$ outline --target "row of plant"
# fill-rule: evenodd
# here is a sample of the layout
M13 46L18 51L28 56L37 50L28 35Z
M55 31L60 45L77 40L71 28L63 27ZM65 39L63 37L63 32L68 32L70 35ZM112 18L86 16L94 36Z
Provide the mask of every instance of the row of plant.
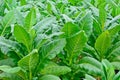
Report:
M3 80L120 80L120 32L119 34L120 28L120 0L0 0L0 79Z

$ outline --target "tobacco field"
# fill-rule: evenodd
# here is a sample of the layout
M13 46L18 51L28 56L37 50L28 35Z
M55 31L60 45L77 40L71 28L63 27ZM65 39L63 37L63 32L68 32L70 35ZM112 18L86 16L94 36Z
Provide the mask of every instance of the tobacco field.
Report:
M0 0L0 80L120 80L120 0Z

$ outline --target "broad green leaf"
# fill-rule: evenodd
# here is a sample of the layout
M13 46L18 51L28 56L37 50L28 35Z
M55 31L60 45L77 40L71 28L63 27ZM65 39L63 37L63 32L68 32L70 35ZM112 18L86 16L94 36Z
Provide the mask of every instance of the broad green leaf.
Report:
M19 44L17 42L6 39L4 37L0 37L0 48L5 49L3 48L7 48L8 50L5 51L9 51L9 49L11 50L15 52L16 52L17 55L21 58L22 57L24 52L23 51L23 50Z
M80 64L85 63L93 65L98 68L100 69L101 67L101 63L95 59L91 57L85 57L80 60Z
M25 25L24 25L26 30L29 31L30 31L32 27L36 22L36 12L35 8L32 8L28 14L25 19Z
M114 68L110 62L108 60L104 59L103 61L102 59L102 71L104 71L100 74L102 74L102 80L113 80L113 78L115 75Z
M32 49L34 50L26 56L21 59L18 63L18 66L26 70L29 70L30 72L34 70L38 63L39 55L38 56L38 51L36 49Z
M4 66L0 66L0 70L7 73L16 73L20 71L22 69L19 67L15 67L13 68L9 66L3 65Z
M87 74L86 73L85 78L84 80L97 80L95 78Z
M47 17L49 18L45 18L39 22L34 26L34 28L37 32L38 33L42 33L44 30L45 29L49 28L49 25L54 24L52 23L56 22L56 18L54 17ZM44 24L43 25L43 23L44 23Z
M111 53L109 53L108 58L112 60L115 60L113 59L119 56L120 56L120 46L118 47L114 49L113 49Z
M50 59L56 58L54 57L61 52L65 46L66 44L66 40L64 39L57 39L59 40L55 40L50 42L44 46L42 48L42 54L41 55L43 59L47 59L45 58Z
M66 39L67 43L66 45L66 49L68 53L68 58L71 58L69 59L70 61L70 65L71 63L72 58L73 58L79 54L82 49L85 45L85 44L87 41L87 37L84 31L81 31L75 34L75 35L71 37Z
M30 47L31 43L31 38L28 32L22 27L18 25L17 24L14 28L14 35L17 41L24 44L27 48L28 52L30 52L30 49L31 45Z
M112 61L111 63L114 67L116 70L120 70L120 61Z
M46 75L42 76L39 80L62 80L58 77L53 75Z
M84 52L89 56L93 57L99 60L101 58L99 56L94 48L95 47L93 47L89 45L87 43L83 49L83 54L84 56Z
M100 34L96 40L95 44L95 48L98 52L101 58L104 58L104 55L107 50L110 46L111 45L111 41L110 36L108 31L103 32L101 35Z
M4 59L0 60L0 66L4 65L15 66L14 59L10 58L6 58L8 59Z
M82 14L86 14L81 18L80 23L80 28L85 31L85 32L89 37L91 35L93 26L93 21L91 11L87 10Z
M80 31L80 28L72 23L73 22L67 22L62 29L62 30L64 33L65 37L69 37Z
M15 74L5 73L1 73L0 75L0 79L3 80L23 80L21 77Z
M58 76L63 75L69 72L71 72L71 69L69 67L65 66L57 66L53 65L49 65L47 66L43 69L41 70L41 74L48 74L57 75Z
M81 70L88 73L89 74L96 76L101 76L101 66L102 66L100 62L93 58L89 57L85 57L80 60L80 64L79 65Z
M7 28L8 27L15 21L14 12L15 11L11 11L7 13L2 20L1 24L2 22L2 28L3 26L2 31L0 31L1 32L0 35L3 36Z

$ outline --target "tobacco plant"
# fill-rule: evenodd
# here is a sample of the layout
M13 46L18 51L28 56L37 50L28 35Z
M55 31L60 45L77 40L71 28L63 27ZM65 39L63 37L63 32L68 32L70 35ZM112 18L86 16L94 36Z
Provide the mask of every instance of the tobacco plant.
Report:
M120 0L0 0L0 79L3 80L119 80L120 78L120 58L119 60L120 54L120 25Z

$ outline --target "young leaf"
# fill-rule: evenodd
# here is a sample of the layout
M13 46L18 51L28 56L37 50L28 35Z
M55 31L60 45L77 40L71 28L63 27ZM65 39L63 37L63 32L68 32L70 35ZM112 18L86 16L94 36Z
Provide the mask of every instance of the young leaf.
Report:
M101 58L103 58L105 53L110 46L111 45L111 41L110 36L108 31L106 31L102 33L97 39L95 43L95 47L99 54Z
M30 31L32 27L36 22L36 13L35 8L32 8L28 14L25 19L25 29L28 31Z
M65 37L69 37L80 31L80 28L72 23L73 22L67 22L64 26L62 30L62 32L65 32Z
M84 31L81 31L77 33L73 36L69 38L67 38L66 51L67 49L68 54L68 58L70 58L69 61L70 59L70 63L71 65L71 61L73 57L79 54L82 49L85 45L85 44L87 41L87 37Z
M30 52L31 38L28 32L22 27L18 25L17 24L14 28L14 35L17 41L24 44L27 48L28 52Z

